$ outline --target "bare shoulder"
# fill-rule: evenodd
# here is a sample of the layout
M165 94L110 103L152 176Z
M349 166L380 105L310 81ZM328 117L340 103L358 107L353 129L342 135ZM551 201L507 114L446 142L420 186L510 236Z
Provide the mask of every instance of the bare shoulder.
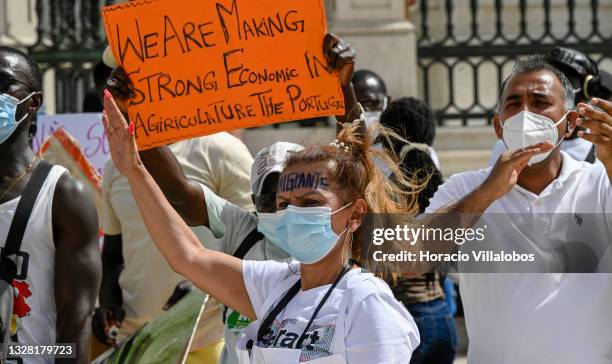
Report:
M79 181L68 173L64 173L57 182L54 194L52 211L54 231L54 237L56 242L64 240L63 238L67 236L80 237L82 245L95 240L98 228L98 222L96 208L92 197L84 184Z
M61 204L63 207L78 206L85 201L90 201L93 205L93 200L84 184L66 172L67 173L62 174L58 180L55 188L53 205Z

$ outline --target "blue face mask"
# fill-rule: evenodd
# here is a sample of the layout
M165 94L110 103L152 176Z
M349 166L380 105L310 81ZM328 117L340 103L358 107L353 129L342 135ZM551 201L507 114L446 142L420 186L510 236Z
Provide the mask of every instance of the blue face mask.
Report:
M12 96L5 93L0 94L0 144L4 143L15 131L21 122L27 118L29 114L29 112L24 115L18 122L16 119L16 113L18 105L30 98L36 92L33 92L21 101Z
M272 213L258 213L258 230L267 237L270 241L302 263L311 264L318 262L330 253L340 238L331 228L331 216L351 205L351 202L333 213L329 207L298 207L290 205L286 209Z

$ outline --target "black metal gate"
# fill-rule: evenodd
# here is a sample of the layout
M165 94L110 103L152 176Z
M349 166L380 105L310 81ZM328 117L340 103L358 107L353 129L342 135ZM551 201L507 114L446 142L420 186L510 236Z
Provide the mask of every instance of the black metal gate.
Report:
M577 49L589 54L602 66L612 68L612 26L609 20L612 13L612 1L515 0L421 0L416 21L419 22L418 55L422 96L434 107L440 125L453 121L464 125L491 122L500 85L515 59L522 55L547 52L556 46L563 46Z
M114 3L114 0L36 0L35 12L37 17L36 40L34 44L27 47L29 51L39 63L44 74L51 72L55 73L55 104L57 113L66 113L82 111L82 103L85 92L94 86L91 74L91 68L101 57L105 42L105 38L100 11L101 6Z

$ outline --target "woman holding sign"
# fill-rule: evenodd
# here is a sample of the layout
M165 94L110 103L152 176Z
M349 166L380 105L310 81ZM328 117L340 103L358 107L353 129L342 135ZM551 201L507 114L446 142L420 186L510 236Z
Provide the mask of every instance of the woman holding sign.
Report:
M226 254L205 249L168 201L140 160L133 133L109 92L105 92L105 123L113 159L118 170L128 178L133 193L152 238L173 269L188 278L201 289L242 314L258 320L239 344L243 363L407 363L419 342L419 334L411 314L395 299L385 282L354 266L352 258L359 258L359 244L353 242L353 234L361 226L363 214L370 212L416 212L413 198L383 177L374 164L370 137L362 132L363 123L355 123L344 127L331 145L310 147L290 157L279 180L277 199L278 212L259 215L259 230L297 260L289 264L269 261L243 261ZM340 41L334 38L326 52L330 65L340 69L341 84L348 85L353 67L352 63L340 62ZM389 165L399 172L396 165L389 161Z

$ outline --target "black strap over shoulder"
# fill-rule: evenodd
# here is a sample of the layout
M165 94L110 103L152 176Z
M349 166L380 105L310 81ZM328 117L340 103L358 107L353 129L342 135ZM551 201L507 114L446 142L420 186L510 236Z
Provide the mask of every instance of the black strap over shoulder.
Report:
M289 289L278 303L268 314L264 319L261 324L258 331L257 336L257 340L260 341L264 339L264 337L272 333L271 326L273 322L278 315L288 304L297 294L301 288L301 279L298 279L290 289Z
M247 235L241 244L238 248L234 253L233 256L242 260L250 250L256 243L264 238L264 235L255 228Z
M40 161L36 166L22 194L11 223L4 248L0 257L2 264L0 264L0 278L6 281L10 284L17 274L15 265L8 257L19 252L27 225L33 208L39 193L52 167L48 162Z
M593 145L590 150L585 160L587 162L592 164L595 163L596 157L596 149L595 145Z
M278 315L298 293L301 288L301 277L294 284L285 294L279 302L272 309L263 320L258 330L257 337L257 342L268 340L270 340L265 338L274 332L271 328L272 324ZM344 266L326 293L316 307L309 321L297 341L296 349L300 349L308 331L318 314L330 296L332 292L347 272L349 272L352 266L350 263ZM253 343L250 344L252 347Z

